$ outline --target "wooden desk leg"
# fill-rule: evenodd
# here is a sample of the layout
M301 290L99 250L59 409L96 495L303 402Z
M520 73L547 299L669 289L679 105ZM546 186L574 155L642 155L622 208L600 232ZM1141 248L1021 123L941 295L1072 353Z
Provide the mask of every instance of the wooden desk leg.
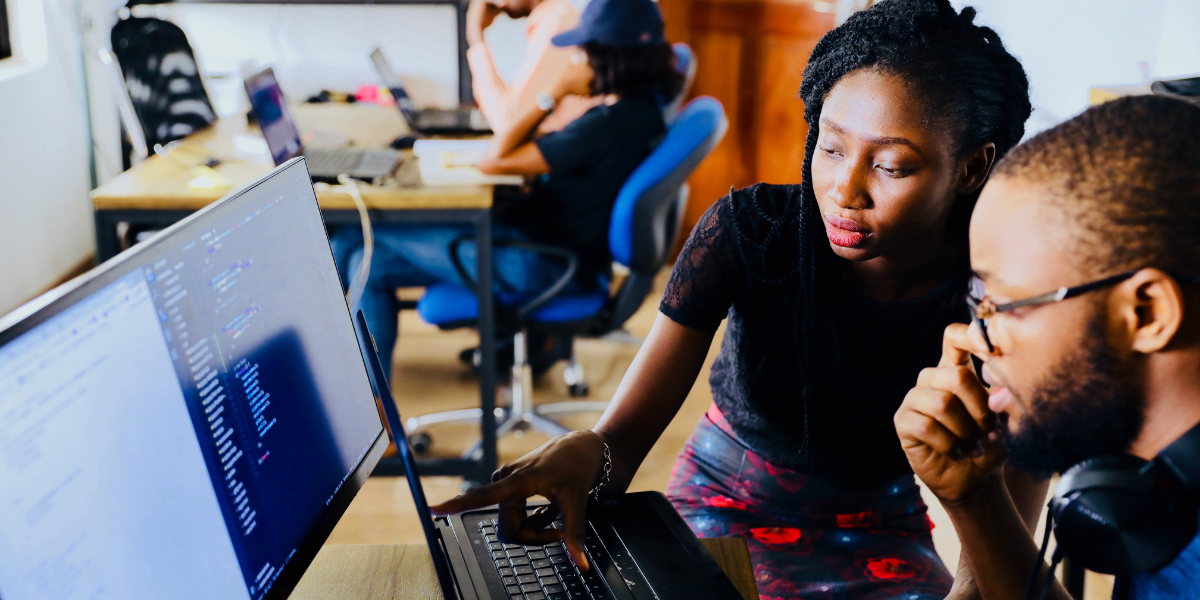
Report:
M94 218L96 233L97 258L100 264L116 255L121 251L117 228L118 221L110 211L99 210L94 212Z
M477 479L478 483L487 483L498 465L495 414L496 397L495 392L496 369L495 350L496 323L492 289L493 274L491 216L490 211L484 211L476 222L476 245L480 316L479 325L481 360L479 375L482 416L481 420L482 460L480 464Z

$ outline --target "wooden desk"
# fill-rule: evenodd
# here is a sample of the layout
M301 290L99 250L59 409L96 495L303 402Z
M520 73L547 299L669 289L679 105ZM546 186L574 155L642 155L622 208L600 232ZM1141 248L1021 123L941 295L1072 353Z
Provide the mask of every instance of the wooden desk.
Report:
M121 250L117 232L120 223L161 229L254 181L275 167L257 128L248 127L244 116L220 121L180 142L165 159L157 154L91 192L96 225L98 258L103 262ZM479 289L492 290L492 251L491 214L494 186L427 187L421 184L416 159L409 152L399 170L380 186L359 186L373 223L402 222L449 222L474 224L477 247ZM339 104L315 104L292 107L299 129L306 133L305 143L314 147L336 145L378 149L408 129L396 108ZM495 318L492 294L481 294L479 327L483 361L480 370L482 460L442 459L420 461L422 475L456 475L487 482L497 466L495 426ZM324 184L314 185L325 222L358 227L359 217L351 196ZM198 174L191 168L215 156L223 161L213 169L229 183L210 190L187 185ZM382 460L375 473L396 475L404 472L397 460Z
M322 600L326 599L365 600L443 600L430 555L425 545L343 545L323 547L290 597L300 600ZM744 600L759 600L752 566L745 541L738 537L701 539L702 543L733 582Z
M100 260L106 260L117 252L115 228L118 221L157 226L171 223L260 178L275 167L258 130L247 125L245 118L239 117L222 121L183 140L169 152L168 160L156 154L90 193L96 216ZM493 187L484 185L448 187L428 187L421 184L415 158L408 152L404 162L392 178L380 186L360 186L364 201L383 221L392 220L402 211L488 211L492 206ZM385 147L390 140L408 130L396 109L372 106L323 104L297 106L294 111L300 128L313 138L310 144L317 147L335 145L368 148ZM356 222L354 203L348 194L317 184L318 203L327 217L350 217ZM213 171L228 180L228 185L209 189L188 187L197 174L190 168L214 156L223 160ZM346 215L329 214L335 212L351 213Z

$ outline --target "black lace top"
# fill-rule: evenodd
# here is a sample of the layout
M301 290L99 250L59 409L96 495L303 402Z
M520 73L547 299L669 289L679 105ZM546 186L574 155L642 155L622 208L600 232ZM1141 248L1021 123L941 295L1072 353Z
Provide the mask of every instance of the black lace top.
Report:
M816 322L816 377L807 403L802 395L800 315L810 278L800 276L800 186L759 184L733 193L714 204L699 221L676 263L659 310L682 326L714 332L725 318L729 319L720 352L712 367L710 381L715 402L742 441L771 462L847 486L878 486L910 471L894 430L892 417L923 368L936 365L941 353L942 333L947 325L968 319L963 299L968 277L965 267L927 296L907 301L888 303L873 301L850 289L833 268L822 281L824 300ZM812 251L832 254L824 243ZM804 443L806 420L811 439Z

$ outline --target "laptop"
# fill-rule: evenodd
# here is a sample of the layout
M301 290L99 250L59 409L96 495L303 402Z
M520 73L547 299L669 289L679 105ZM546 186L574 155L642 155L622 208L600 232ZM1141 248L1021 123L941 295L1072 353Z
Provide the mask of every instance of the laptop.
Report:
M445 600L741 600L739 592L663 495L651 492L625 494L615 501L589 504L585 548L591 568L586 574L574 566L562 542L543 545L504 544L497 538L497 509L493 508L434 519L428 505L395 402L381 401L391 433L396 442ZM354 317L373 388L379 398L393 398L361 310ZM553 526L562 529L561 519Z
M464 134L479 135L491 134L492 130L478 109L417 109L402 84L400 79L393 70L380 49L376 48L370 55L372 61L383 83L390 91L402 115L413 131L426 135L460 135Z
M255 184L200 211L105 264L0 319L0 599L271 599L287 597L385 450L389 440L378 411L304 160L292 159Z
M245 79L245 87L252 107L275 164L279 166L301 155L305 156L313 180L336 183L339 175L344 174L354 178L369 181L388 175L396 169L402 158L401 152L391 149L319 149L303 147L299 132L282 91L270 67Z

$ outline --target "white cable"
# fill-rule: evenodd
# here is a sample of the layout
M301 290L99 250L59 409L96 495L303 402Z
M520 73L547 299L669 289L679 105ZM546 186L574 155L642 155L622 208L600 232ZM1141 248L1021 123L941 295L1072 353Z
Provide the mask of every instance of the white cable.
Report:
M352 314L358 309L369 275L373 252L373 233L368 212L359 190L357 182L346 174L339 174L338 179L339 185L336 189L347 192L354 201L359 213L364 245L362 261L356 273L352 276L348 286L347 297L347 302Z

